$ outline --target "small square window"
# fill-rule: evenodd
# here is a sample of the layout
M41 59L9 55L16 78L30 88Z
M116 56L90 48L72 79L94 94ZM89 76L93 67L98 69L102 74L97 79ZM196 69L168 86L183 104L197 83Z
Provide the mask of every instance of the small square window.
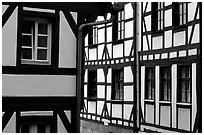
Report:
M97 98L97 70L90 70L92 71L88 71L88 93L87 93L89 98L93 98L91 99L95 98L93 99Z
M51 63L51 44L52 26L51 22L47 19L33 18L25 17L23 18L22 29L22 38L21 51L22 49L21 56L21 63L24 64L31 64L46 65L50 65Z
M114 100L123 100L124 98L124 91L123 86L124 78L124 74L123 69L113 69L112 76L112 92L111 99Z

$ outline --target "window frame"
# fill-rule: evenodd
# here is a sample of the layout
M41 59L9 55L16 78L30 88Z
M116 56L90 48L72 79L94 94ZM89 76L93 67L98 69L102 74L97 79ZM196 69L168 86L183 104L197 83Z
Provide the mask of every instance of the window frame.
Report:
M97 70L88 70L88 84L87 89L88 87L87 92L87 98L92 99L96 99L97 97Z
M177 102L180 103L191 103L192 97L191 99L192 91L192 70L191 65L179 65L178 68L178 72L177 76L178 74L177 90ZM185 71L185 78L182 78L182 71L183 67ZM185 84L185 90L183 91L181 87L182 87L182 82L186 83ZM185 101L183 101L182 97L182 93L184 92L185 96ZM187 94L188 92L189 94L189 95ZM187 89L186 87L187 85ZM187 76L188 75L190 76Z
M51 63L51 56L52 40L52 24L51 20L42 18L30 17L23 17L23 22L26 21L32 21L34 24L33 28L30 29L33 29L31 33L32 39L31 44L32 44L31 48L32 50L31 55L32 53L32 58L30 59L23 59L22 56L22 50L21 53L21 64L29 64L46 65L50 65ZM40 23L47 24L47 36L46 34L42 34L38 33L38 24ZM47 37L47 47L39 47L38 44L38 37L40 36ZM46 48L47 52L46 60L38 60L38 52L37 54L38 49L45 50ZM21 45L21 49L28 48L25 46ZM22 32L22 36L25 35L27 35L27 33L23 33L23 30Z
M145 70L145 99L148 100L155 100L155 68L153 67L146 67ZM149 74L148 74L150 70L152 71L151 76L149 79ZM148 87L149 89L149 82L151 82L151 88L149 91Z
M171 102L171 97L172 91L171 82L172 84L171 79L171 66L161 66L160 69L160 101L166 101ZM164 82L167 82L167 88L166 92L163 88L164 86ZM167 75L165 78L164 73L165 73L164 70L167 70ZM165 97L165 92L166 94L166 100Z
M112 69L112 87L111 96L111 100L116 100L123 101L124 99L124 84L123 86L124 82L124 68L116 68ZM120 89L116 89L117 85L120 87L122 88Z

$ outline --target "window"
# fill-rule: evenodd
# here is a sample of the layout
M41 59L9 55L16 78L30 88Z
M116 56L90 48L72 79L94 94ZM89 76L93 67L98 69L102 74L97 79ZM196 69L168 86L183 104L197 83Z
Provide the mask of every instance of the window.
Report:
M93 71L89 71L88 74L88 97L91 98L97 98L97 71L95 70L91 70Z
M160 72L161 79L160 82L160 100L163 101L170 101L171 99L171 68L169 67L161 67Z
M146 67L145 84L146 82L145 87L145 99L149 99L154 100L155 96L155 89L154 86L155 88L154 79L155 81L154 76L154 68L152 67Z
M54 124L53 123L53 117L51 116L23 116L19 119L21 119L20 124L20 132L23 133L49 133L54 132L53 129ZM55 121L54 123L56 123Z
M35 18L31 18L25 17L23 18L22 31L22 43L21 62L23 64L36 64L47 65L51 64L51 37L52 25L49 20L45 19Z
M164 2L153 2L152 5L152 31L162 30L164 27L164 8L163 10L164 6Z
M91 31L90 31L88 36L89 40L88 39L89 45L95 44L98 44L98 28L99 27L95 26L93 27L92 27Z
M115 41L120 40L124 38L124 9L123 9L119 11L118 11L116 16L115 17L113 24L113 40Z
M178 102L190 103L191 91L191 72L190 65L185 65L177 67L179 68L178 71Z
M177 26L186 24L187 20L187 3L179 3L177 2L173 4L174 6L174 26Z
M123 97L124 93L123 86L123 80L124 82L123 77L124 79L123 75L124 77L123 69L113 69L112 78L112 97L111 95L112 100L121 100L125 99Z

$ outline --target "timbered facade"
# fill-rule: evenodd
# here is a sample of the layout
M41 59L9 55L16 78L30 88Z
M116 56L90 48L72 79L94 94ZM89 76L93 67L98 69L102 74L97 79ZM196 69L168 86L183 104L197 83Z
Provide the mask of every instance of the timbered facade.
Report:
M81 90L77 87L80 84L78 71L81 67L80 63L78 62L80 58L78 52L80 46L77 46L78 34L79 26L84 23L92 22L92 18L95 18L99 15L103 15L111 10L112 6L111 3L83 3L34 3L30 2L22 3L10 3L4 2L2 6L2 79L2 129L4 133L15 133L40 132L38 133L50 132L54 133L59 132L80 132L80 121L79 117L81 96L80 97Z
M84 67L85 71L84 78L84 96L83 109L81 113L81 132L133 132L134 127L138 130L137 124L134 122L134 118L133 114L135 113L134 103L134 99L137 99L133 96L137 93L134 82L134 34L134 23L135 3L113 3L114 12L105 16L99 16L96 21L97 22L109 20L111 18L113 18L111 22L106 23L102 23L99 25L92 26L92 29L89 33L85 38L85 46L84 50L85 54L85 60Z
M140 69L140 92L141 98L140 102L141 106L141 131L148 132L201 132L202 126L202 119L201 106L202 102L201 85L201 35L202 30L201 21L201 3L195 2L154 2L142 3L142 21L141 23L142 27L141 44L139 52Z

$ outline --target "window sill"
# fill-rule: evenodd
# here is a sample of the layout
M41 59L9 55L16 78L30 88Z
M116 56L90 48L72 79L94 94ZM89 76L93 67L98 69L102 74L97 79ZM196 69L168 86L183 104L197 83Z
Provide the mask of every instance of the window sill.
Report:
M191 104L189 103L185 103L179 102L181 103L176 103L177 105L186 106L191 106Z
M160 104L170 105L172 103L169 101L159 101Z
M153 104L155 101L151 99L145 99L144 101L145 103L149 103Z
M34 65L50 65L50 62L49 61L45 61L37 60L39 61L27 60L21 60L21 64Z

